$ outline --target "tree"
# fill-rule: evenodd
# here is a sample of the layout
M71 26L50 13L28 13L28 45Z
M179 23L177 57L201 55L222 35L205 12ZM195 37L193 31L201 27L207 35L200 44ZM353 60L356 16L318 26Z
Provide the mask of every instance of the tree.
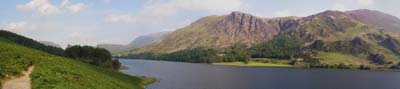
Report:
M114 64L119 64L113 62L120 62L118 61L112 61L112 56L110 52L103 48L97 48L89 46L84 46L76 45L74 46L70 46L66 48L65 52L68 57L78 60L85 63L89 63L90 64L99 66L109 68L115 68Z
M286 59L290 59L301 56L302 43L303 42L296 38L291 38L290 36L283 34L284 35L280 35L269 41L256 45L255 46L251 48L252 52L252 57L259 58L273 58Z
M120 64L119 59L114 59L113 61L112 59L112 64L114 69L119 69L121 66L121 62Z
M368 55L368 59L375 63L380 64L385 64L386 63L384 54L376 53L372 53Z
M235 44L229 49L228 50L226 58L230 61L227 62L238 61L239 61L243 62L248 63L248 62L251 57L249 50L245 47L247 46L241 43L237 43Z

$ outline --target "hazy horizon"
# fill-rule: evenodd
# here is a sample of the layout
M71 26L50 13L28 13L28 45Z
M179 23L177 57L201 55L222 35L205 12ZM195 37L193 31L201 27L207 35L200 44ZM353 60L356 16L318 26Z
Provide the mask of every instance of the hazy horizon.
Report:
M100 0L96 1L84 0L14 0L1 3L0 6L1 13L0 22L0 29L8 30L40 41L50 41L59 44L65 48L68 44L95 45L104 43L111 44L128 44L138 36L161 31L169 31L183 27L202 17L210 15L219 15L228 14L233 11L239 11L262 17L272 18L273 17L296 16L305 16L328 10L337 10L342 11L358 9L369 9L376 10L400 17L400 8L395 8L400 1L394 0L305 0L299 0L295 3L291 0L202 0L151 0L147 1L141 0Z

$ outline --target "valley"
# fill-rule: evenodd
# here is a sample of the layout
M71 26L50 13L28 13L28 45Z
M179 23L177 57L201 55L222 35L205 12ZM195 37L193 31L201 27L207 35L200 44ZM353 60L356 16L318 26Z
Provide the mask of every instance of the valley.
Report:
M0 56L0 89L396 89L400 87L400 34L400 9L397 0L252 0L11 0L0 3Z

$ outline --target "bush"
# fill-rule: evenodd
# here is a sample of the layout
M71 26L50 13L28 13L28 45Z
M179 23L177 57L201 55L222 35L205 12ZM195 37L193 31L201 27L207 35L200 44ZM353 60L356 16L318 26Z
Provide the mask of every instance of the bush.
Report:
M377 64L378 64L382 65L386 63L385 58L386 57L382 54L376 53L372 53L368 55L368 59Z
M252 52L252 57L255 58L273 58L284 59L288 59L295 58L301 56L302 42L299 40L295 38L291 38L287 35L280 35L271 40L254 46L254 47L251 48Z

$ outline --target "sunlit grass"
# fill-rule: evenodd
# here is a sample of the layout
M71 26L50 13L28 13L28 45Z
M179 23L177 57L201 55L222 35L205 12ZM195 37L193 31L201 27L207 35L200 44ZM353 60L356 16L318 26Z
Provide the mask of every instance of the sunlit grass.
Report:
M56 56L40 51L28 48L11 43L2 41L0 39L0 82L3 81L11 76L19 75L21 71L25 70L31 65L35 66L30 76L32 83L32 88L35 89L143 89L145 84L151 83L155 79L136 77L127 75L110 69L106 69L88 64L82 63L68 58Z

